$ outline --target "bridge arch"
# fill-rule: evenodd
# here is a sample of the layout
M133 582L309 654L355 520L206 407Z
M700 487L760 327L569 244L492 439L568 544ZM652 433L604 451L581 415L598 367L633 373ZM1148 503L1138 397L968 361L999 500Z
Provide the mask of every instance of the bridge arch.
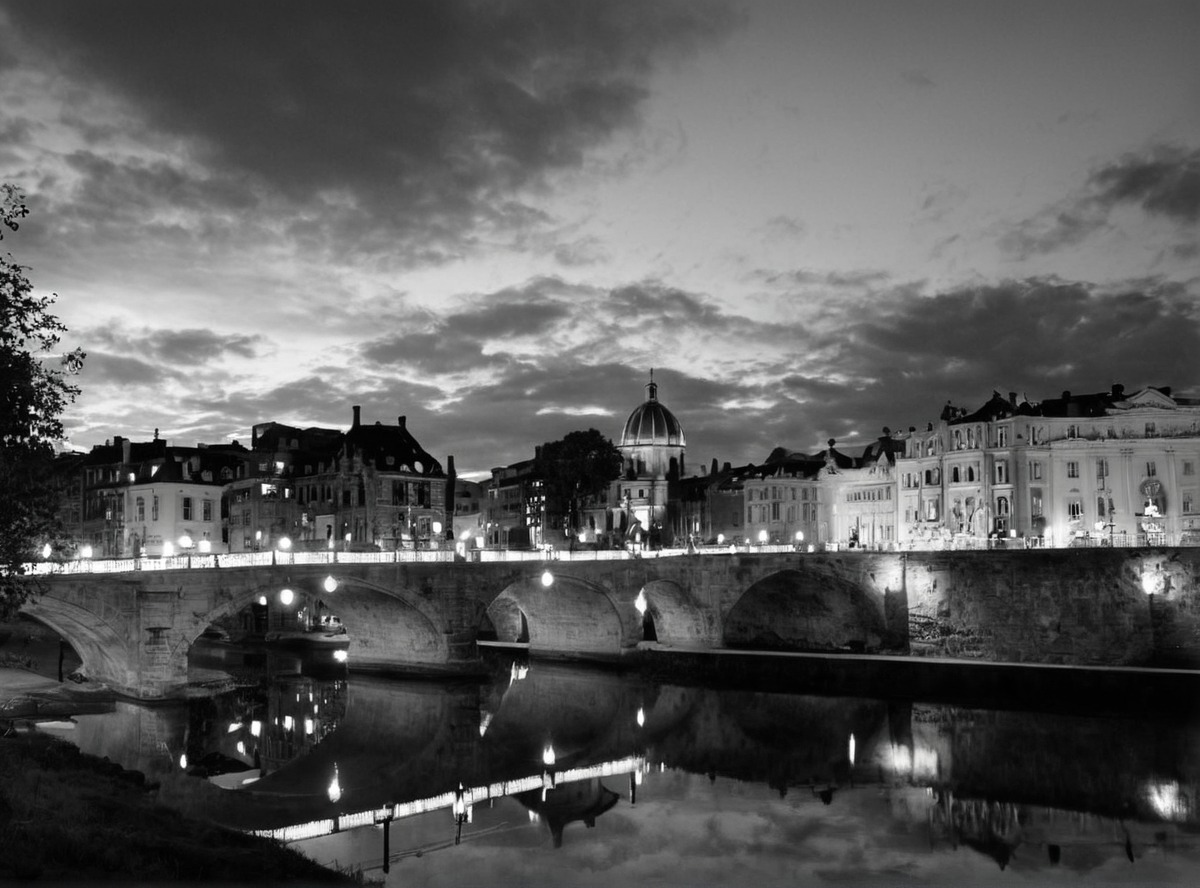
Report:
M713 646L721 641L715 613L710 610L706 612L689 592L677 582L671 580L653 579L646 582L639 591L645 598L648 613L653 621L655 639L660 645L678 647Z
M22 607L22 613L55 631L68 642L80 657L81 665L78 672L91 679L102 682L119 691L126 692L137 687L136 672L132 667L129 651L130 631L127 625L114 626L98 614L74 602L48 596L40 596L29 601Z
M554 574L550 585L545 585L540 576L523 578L509 584L488 604L486 614L496 631L498 640L512 642L520 640L522 631L526 632L530 650L534 652L565 654L619 655L625 650L634 646L641 636L641 616L633 606L632 600L623 607L616 603L604 587L568 575Z
M314 600L321 600L339 617L347 630L348 654L351 663L358 667L376 668L413 664L425 666L443 664L450 660L451 648L440 619L418 592L410 589L389 587L349 573L335 573L314 575L289 583L289 588ZM196 626L189 642L194 640L208 624L237 613L263 596L274 602L284 586L278 583L252 585L242 588L230 599L204 616L204 622ZM337 585L331 591L324 586L325 576L331 576Z
M788 568L767 575L748 587L730 609L725 621L724 644L730 647L753 647L762 649L819 651L830 650L872 652L881 650L886 633L882 599L844 577L819 571Z

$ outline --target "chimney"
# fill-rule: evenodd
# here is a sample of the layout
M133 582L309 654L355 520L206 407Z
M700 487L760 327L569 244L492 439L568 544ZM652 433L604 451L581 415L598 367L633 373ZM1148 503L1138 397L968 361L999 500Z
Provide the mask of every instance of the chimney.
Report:
M123 464L129 464L131 461L131 440L122 438L120 440L122 448L122 460Z
M1008 399L1011 406L1015 408L1017 405L1016 399L1017 395L1015 391L1010 391Z
M1112 398L1115 400L1122 400L1124 397L1124 386L1121 384L1113 384L1111 390Z
M352 428L356 428L360 425L361 407L357 405L352 407L353 415Z
M452 479L456 478L455 464L453 455L447 455L447 475Z
M1065 402L1069 402L1071 398L1071 391L1063 391L1061 396L1061 400Z
M406 429L406 416L401 414L398 418L398 427L403 430Z

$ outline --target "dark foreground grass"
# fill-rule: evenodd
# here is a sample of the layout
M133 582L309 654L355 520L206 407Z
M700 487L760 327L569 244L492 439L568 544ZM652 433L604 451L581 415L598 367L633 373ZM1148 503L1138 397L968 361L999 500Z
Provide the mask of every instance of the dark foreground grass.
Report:
M0 882L10 879L60 883L111 880L129 884L156 884L179 881L236 885L284 882L294 885L360 884L358 879L323 868L281 844L186 818L157 803L155 787L147 786L141 774L81 753L71 744L41 735L11 732L0 741Z

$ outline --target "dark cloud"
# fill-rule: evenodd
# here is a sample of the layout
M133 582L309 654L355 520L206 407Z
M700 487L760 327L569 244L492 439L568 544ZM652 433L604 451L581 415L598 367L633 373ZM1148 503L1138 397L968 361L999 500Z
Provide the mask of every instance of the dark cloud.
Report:
M512 3L447 2L244 2L233 0L180 4L133 0L94 4L46 1L6 7L21 36L69 68L131 99L158 129L192 139L209 168L243 174L302 205L318 193L346 193L352 198L326 217L315 213L306 224L336 226L351 240L378 227L428 240L435 260L480 226L511 226L527 212L511 198L521 188L539 185L550 172L578 167L589 149L637 123L649 72L665 57L720 37L737 23L721 4L675 0L596 3L576 0Z
M1090 177L1089 186L1095 190L1097 202L1111 207L1121 203L1136 204L1149 214L1164 216L1183 223L1195 223L1200 220L1200 149L1187 152L1178 148L1158 148L1148 156L1128 155L1116 163L1102 168Z
M1121 206L1136 206L1150 216L1157 216L1185 226L1194 226L1200 219L1200 149L1188 151L1181 148L1160 146L1143 155L1128 155L1093 172L1079 193L1071 196L1024 221L1001 238L1001 246L1010 253L1022 258L1047 253L1078 244L1097 231L1108 226L1111 212Z
M180 379L184 377L179 372L138 358L112 354L93 350L88 353L80 379L84 386L113 386L123 388L134 386L153 387L160 385L164 379Z
M254 358L263 342L262 336L237 333L218 333L210 329L156 330L145 328L139 331L129 331L115 325L82 332L83 341L157 360L165 367L193 367L214 362L228 355L246 358Z

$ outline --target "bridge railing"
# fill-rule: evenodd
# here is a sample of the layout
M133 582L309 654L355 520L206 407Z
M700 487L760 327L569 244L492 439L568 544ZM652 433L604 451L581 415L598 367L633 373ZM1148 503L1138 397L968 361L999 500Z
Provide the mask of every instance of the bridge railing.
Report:
M424 563L447 563L464 560L483 563L560 561L584 562L700 555L713 556L743 554L789 553L796 551L792 545L743 544L724 546L706 545L691 549L676 547L657 549L616 549L472 550L463 557L451 549L350 552L333 550L311 551L272 551L107 559L78 559L25 563L23 573L35 576L173 570L185 570L293 565Z

